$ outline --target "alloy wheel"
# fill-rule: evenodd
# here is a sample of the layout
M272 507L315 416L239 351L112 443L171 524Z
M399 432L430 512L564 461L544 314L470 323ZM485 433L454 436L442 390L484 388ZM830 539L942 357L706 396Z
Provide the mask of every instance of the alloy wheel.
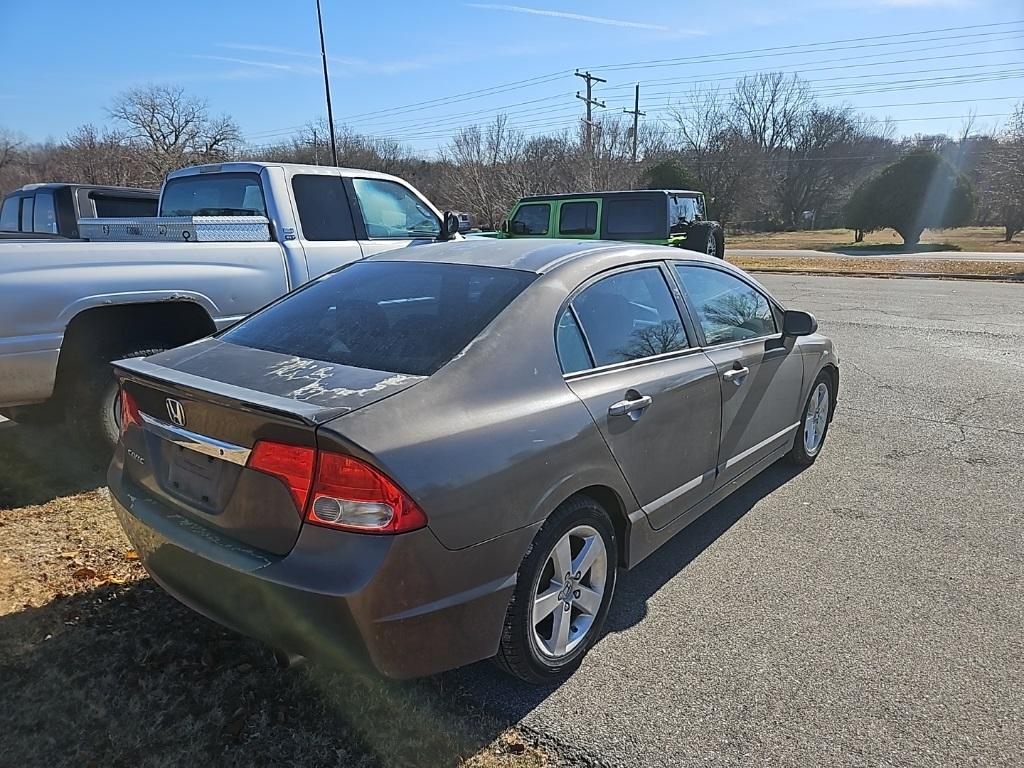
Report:
M604 540L597 530L588 525L580 525L573 528L560 538L548 556L533 593L532 610L533 639L540 654L552 660L561 659L570 654L585 640L593 627L604 598L608 568L607 561L608 554Z
M819 451L827 428L829 409L829 390L827 384L822 381L817 386L809 399L804 421L804 448L808 456L814 456Z

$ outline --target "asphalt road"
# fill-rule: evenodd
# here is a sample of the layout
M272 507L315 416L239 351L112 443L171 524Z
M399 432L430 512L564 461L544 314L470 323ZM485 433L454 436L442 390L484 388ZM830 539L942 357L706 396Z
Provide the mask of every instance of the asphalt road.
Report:
M818 258L823 257L869 259L905 259L912 258L941 260L994 262L1024 262L1024 252L981 252L959 251L926 251L911 253L894 250L889 253L867 252L853 251L849 252L837 251L823 251L799 249L747 249L726 247L726 255L753 257L791 257Z
M763 280L786 304L816 312L822 330L837 340L843 377L838 413L819 462L800 474L773 467L621 579L606 634L575 676L557 690L536 691L510 682L484 664L451 675L493 709L556 745L571 762L625 766L808 766L831 765L880 766L1023 765L1024 757L1024 287L992 283L767 275Z

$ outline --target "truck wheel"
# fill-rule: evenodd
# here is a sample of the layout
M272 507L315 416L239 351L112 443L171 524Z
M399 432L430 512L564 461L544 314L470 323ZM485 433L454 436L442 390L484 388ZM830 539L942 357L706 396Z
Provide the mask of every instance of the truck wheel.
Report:
M164 347L146 345L140 348L128 350L111 356L109 360L99 360L82 372L77 382L72 386L67 403L67 419L77 440L85 447L99 456L108 458L119 438L120 421L118 387L110 364L112 360L146 357L164 351Z

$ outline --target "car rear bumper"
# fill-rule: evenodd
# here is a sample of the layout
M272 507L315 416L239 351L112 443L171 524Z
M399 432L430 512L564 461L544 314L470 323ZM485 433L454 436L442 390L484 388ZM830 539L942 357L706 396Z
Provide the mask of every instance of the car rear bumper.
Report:
M424 676L489 657L496 652L518 565L536 530L524 529L463 550L447 550L427 528L396 536L359 535L305 524L292 551L286 556L270 555L234 541L144 495L142 490L124 483L121 470L123 449L119 447L108 476L115 512L147 571L167 592L192 609L224 625L284 651L340 668L364 666L367 661L380 673L393 678Z

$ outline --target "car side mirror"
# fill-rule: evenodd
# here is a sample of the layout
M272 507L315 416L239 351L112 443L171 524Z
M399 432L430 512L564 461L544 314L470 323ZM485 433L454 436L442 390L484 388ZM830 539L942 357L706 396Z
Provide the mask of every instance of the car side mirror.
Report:
M810 335L816 332L818 326L816 318L812 314L798 310L786 310L783 319L783 335L794 337Z
M440 239L444 241L453 240L460 230L460 221L458 215L451 211L445 211L443 216L442 235Z

